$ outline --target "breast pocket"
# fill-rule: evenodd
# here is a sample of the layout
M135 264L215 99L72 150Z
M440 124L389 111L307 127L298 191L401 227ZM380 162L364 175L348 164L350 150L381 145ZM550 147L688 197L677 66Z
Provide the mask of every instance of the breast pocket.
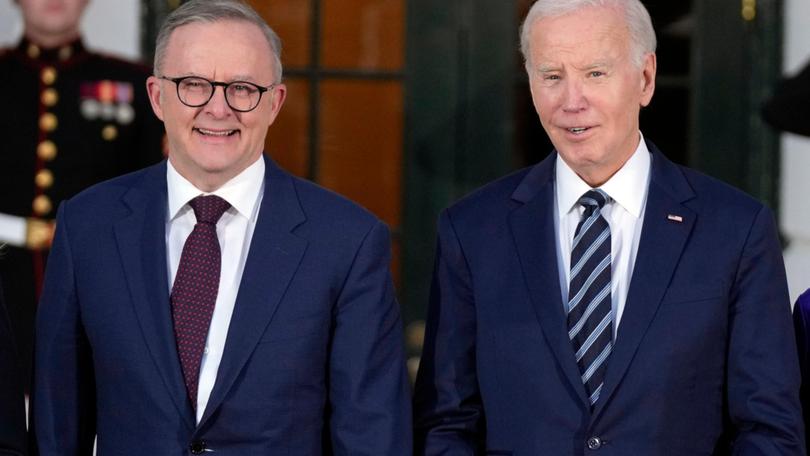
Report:
M329 320L327 316L321 315L313 315L313 316L294 318L285 318L281 316L276 317L268 327L261 339L259 343L267 343L283 341L289 341L295 339L315 336L325 333L329 324Z
M726 295L727 291L725 285L717 283L707 284L694 283L692 284L674 284L668 289L665 300L671 302L685 302L696 301L720 298Z

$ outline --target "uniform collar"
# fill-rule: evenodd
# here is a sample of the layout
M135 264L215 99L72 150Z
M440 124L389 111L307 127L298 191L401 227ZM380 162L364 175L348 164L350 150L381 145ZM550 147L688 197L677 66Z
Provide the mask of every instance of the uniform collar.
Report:
M70 62L78 57L84 55L87 51L80 37L73 41L57 47L51 48L44 48L30 41L27 37L23 36L16 49L19 54L29 61L42 64L53 65L65 64Z

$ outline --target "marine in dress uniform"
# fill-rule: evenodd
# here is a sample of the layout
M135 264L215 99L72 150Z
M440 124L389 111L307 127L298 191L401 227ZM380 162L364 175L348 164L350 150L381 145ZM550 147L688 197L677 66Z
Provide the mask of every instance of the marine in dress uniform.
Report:
M80 39L52 49L46 49L24 38L15 48L0 51L0 79L4 92L5 109L0 112L0 135L4 138L0 150L0 243L7 243L0 265L11 323L17 338L26 379L30 376L31 356L35 310L53 230L53 223L59 203L91 185L162 160L163 126L150 110L144 83L151 72L148 67L88 51Z

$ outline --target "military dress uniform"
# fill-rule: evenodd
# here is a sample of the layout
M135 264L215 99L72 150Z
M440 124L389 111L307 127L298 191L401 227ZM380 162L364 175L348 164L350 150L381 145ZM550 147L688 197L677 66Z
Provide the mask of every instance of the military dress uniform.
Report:
M0 272L4 283L6 302L28 379L30 372L35 308L44 273L45 262L53 231L53 221L59 203L91 185L154 163L162 159L163 125L152 113L145 87L150 71L148 67L87 51L81 40L53 49L44 49L23 38L17 47L0 52L0 88L3 92L4 109L0 110L0 211L0 244L6 243L0 258Z

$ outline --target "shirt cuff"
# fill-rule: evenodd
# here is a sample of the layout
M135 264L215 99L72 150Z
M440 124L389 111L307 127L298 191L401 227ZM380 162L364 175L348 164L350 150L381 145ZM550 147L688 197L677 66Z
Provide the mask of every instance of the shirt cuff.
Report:
M0 213L0 243L6 243L12 246L21 247L26 247L26 234L27 222L26 218L7 214Z

